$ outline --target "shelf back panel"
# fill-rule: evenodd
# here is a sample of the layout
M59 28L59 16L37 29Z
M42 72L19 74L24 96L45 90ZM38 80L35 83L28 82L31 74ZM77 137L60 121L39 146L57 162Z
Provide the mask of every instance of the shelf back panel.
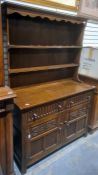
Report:
M70 22L58 21L51 21L48 19L42 19L39 17L30 18L29 16L22 16L16 13L9 15L9 39L10 44L15 44L20 45L24 44L25 45L80 45L81 43L81 37L84 25L83 23L79 24L74 24Z
M70 78L72 77L76 68L71 68L69 69L64 69L57 71L59 70L50 70L46 71L32 72L22 73L18 74L14 74L10 75L10 85L12 88L25 86L29 86L29 85L41 83L46 82L57 80L61 79Z
M47 50L43 49L42 50L40 49L11 49L10 52L10 67L11 69L20 68L27 68L41 66L47 66L52 65L67 64L74 63L77 55L80 51L80 49L45 49Z

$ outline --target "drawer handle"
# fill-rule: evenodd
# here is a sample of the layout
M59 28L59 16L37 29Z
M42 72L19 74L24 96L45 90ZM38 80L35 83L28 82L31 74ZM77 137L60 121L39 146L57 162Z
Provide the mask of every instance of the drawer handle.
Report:
M0 108L0 113L7 111L6 110L2 108L1 110Z
M31 134L28 134L27 138L28 136L28 139L31 139Z
M74 104L74 102L72 101L69 103Z
M86 98L89 100L92 98L89 96Z
M34 113L32 118L34 119L38 119L40 117L35 113Z
M69 127L70 124L69 123L65 123L67 124L65 125Z
M64 121L64 124L67 124L67 121ZM68 123L68 125L69 125L69 124Z
M59 131L63 130L61 129L63 128L59 128Z
M63 122L61 122L60 125L63 125Z
M63 109L62 108L62 106L60 105L58 105L59 110Z

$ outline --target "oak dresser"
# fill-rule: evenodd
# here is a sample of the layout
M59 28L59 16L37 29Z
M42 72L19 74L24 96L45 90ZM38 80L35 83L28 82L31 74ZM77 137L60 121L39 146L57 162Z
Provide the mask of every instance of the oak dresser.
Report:
M82 47L82 39L86 21L83 19L78 17L66 15L51 11L47 11L44 9L39 9L28 5L28 6L6 2L2 4L2 13L3 18L2 22L3 30L4 61L6 58L5 69L5 83L13 89L17 96L15 102L15 106L13 114L14 122L14 153L15 159L22 173L25 173L27 168L49 154L58 149L77 138L83 135L87 134L88 122L88 118L90 118L93 104L95 87L80 82L78 76L78 71L80 55Z

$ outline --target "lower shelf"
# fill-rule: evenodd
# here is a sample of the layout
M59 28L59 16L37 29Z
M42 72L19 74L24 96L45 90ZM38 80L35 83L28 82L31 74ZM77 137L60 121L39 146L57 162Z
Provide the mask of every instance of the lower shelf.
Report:
M45 71L50 70L61 69L72 68L77 67L80 65L73 63L69 63L71 64L66 64L56 65L44 66L34 67L24 68L10 69L9 72L11 74L16 74L30 72Z

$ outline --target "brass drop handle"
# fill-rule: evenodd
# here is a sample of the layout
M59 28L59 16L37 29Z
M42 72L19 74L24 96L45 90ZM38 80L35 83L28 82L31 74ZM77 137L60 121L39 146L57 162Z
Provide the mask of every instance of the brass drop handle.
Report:
M58 105L59 110L63 109L62 108L62 106L60 105Z
M69 103L74 104L74 102L72 101Z
M64 121L64 124L67 124L67 121Z
M40 117L35 113L34 112L33 117L34 119L38 119Z
M62 108L62 106L60 105L57 106L60 108Z
M60 125L63 125L63 122L61 122Z
M63 128L59 128L59 131L63 130L61 129Z
M29 133L27 137L29 138L27 139L31 139L31 134Z
M87 98L89 101L91 97L89 96Z
M66 126L69 126L71 124L67 123L66 122Z
M0 113L7 111L3 108L1 110L0 108Z

